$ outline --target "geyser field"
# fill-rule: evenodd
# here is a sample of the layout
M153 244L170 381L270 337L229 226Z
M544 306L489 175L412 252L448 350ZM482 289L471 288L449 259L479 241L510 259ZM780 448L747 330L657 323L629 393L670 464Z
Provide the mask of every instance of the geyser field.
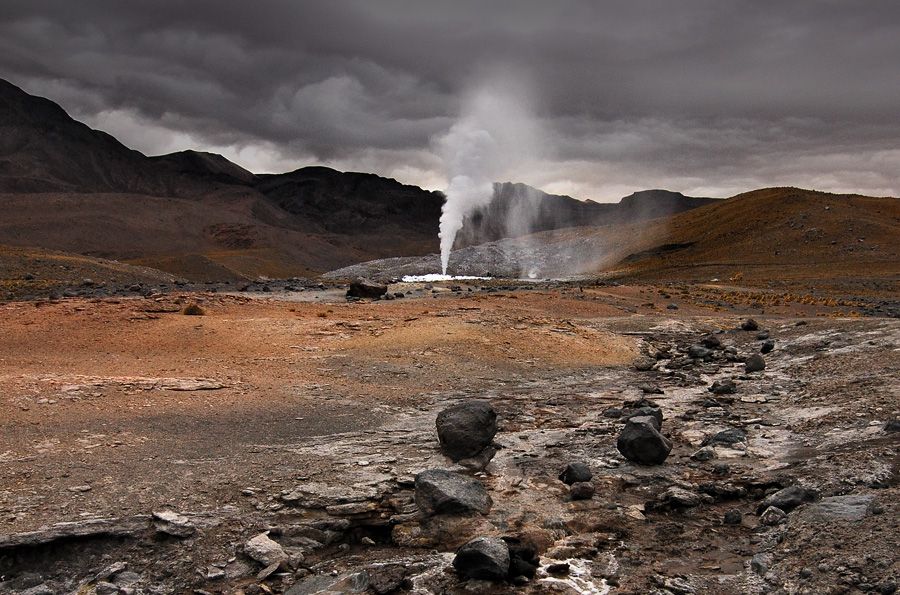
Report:
M0 307L0 376L3 476L0 564L6 592L26 592L36 576L53 591L118 588L256 592L261 587L290 593L345 592L458 592L464 583L451 569L456 549L475 536L503 537L516 556L517 575L475 584L479 592L636 592L658 585L684 592L764 592L776 576L822 589L853 574L880 586L896 573L897 493L896 373L900 326L895 319L858 317L863 302L840 304L828 299L770 299L770 291L714 285L592 282L517 284L511 281L471 280L445 284L399 283L387 288L404 299L346 302L342 285L286 290L278 283L239 294L174 291L146 297L76 297L59 301L9 302ZM440 410L475 400L489 403L497 415L490 454L456 462L442 452L435 426ZM616 447L627 417L658 412L671 450L662 465L631 462ZM466 492L436 496L447 508L428 514L416 475L430 469L451 470L480 484L493 504L476 512L466 509ZM573 461L585 464L592 476L587 483L566 484L557 477ZM776 519L765 502L802 487L800 500L785 497ZM766 369L748 372L744 361L763 349ZM191 302L200 305L200 317L181 314Z
M5 2L0 15L0 410L0 595L892 595L900 581L900 77L900 5L888 2L607 2L166 2Z

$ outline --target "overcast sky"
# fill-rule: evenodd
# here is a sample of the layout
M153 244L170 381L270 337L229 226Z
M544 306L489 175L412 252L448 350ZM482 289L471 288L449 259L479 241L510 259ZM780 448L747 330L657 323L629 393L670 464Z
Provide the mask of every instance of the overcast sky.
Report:
M535 118L540 135L539 161L514 165L508 176L554 192L608 202L638 189L661 187L696 195L725 196L762 186L787 185L900 197L900 1L782 1L745 0L574 1L280 0L107 0L3 0L0 15L0 75L29 92L56 100L73 116L150 155L191 148L218 152L256 172L283 172L314 163L381 174L439 190L446 185L446 172L435 148L459 114L466 96L497 80L513 80Z

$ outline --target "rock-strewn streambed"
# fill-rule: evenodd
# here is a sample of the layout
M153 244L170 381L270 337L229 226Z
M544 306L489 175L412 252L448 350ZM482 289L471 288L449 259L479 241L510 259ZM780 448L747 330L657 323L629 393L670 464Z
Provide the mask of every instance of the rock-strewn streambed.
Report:
M232 452L207 462L223 479L180 461L158 461L180 482L197 470L197 506L181 500L142 511L123 503L121 515L79 515L77 504L45 515L57 521L27 530L0 531L0 593L292 593L544 593L638 593L893 592L898 578L898 385L900 325L890 320L831 320L760 319L756 329L742 330L734 317L672 318L635 316L595 320L594 329L634 341L642 352L632 365L535 372L492 380L475 376L451 389L422 390L413 404L372 408L373 424L361 420L324 433L268 442L262 430L254 443L235 442ZM489 457L472 452L449 458L440 448L435 424L441 410L476 400L488 403L498 417ZM656 427L672 448L661 464L641 465L624 457L616 443L630 417ZM507 566L466 581L456 550L474 538L499 538L508 552ZM220 391L243 380L215 381L198 376L188 382L119 376L113 381L132 390ZM42 497L5 480L2 489L4 513L15 516L16 503L33 507ZM73 498L107 497L114 500L122 486L69 485ZM432 473L427 511L416 496L417 474L446 469L463 480ZM747 371L746 360L768 341L774 341L760 371ZM22 462L9 450L1 455L34 473L42 473L39 459ZM572 470L573 482L559 477L571 462L586 465L591 479ZM95 376L78 381L92 390L106 390ZM469 480L483 486L485 494L469 494ZM470 507L445 502L470 497Z

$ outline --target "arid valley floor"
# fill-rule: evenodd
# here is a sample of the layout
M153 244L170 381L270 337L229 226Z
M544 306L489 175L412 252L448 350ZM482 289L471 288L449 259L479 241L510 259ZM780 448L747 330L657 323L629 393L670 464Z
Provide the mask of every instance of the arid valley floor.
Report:
M393 285L404 299L348 303L338 285L293 292L175 292L129 297L41 299L0 303L0 593L389 593L393 592L730 593L893 593L900 578L898 502L900 320L866 315L866 304L838 296L813 299L721 284L540 283L508 285L478 282L451 290L449 286ZM463 468L440 454L434 420L441 408L469 399L488 400L498 412L497 454L481 472ZM455 549L476 535L498 535L541 556L537 575L527 583L460 582L450 565ZM413 497L414 475L435 468L460 470L483 481L494 504L489 514L421 516ZM615 447L623 416L649 399L663 411L662 431L675 446L663 465L639 466L624 459ZM557 474L573 460L589 464L597 494L575 502ZM287 556L271 565L250 556L247 541L266 531ZM763 500L789 487L784 517L760 516ZM744 359L760 350L766 336L775 342L763 371L745 372ZM731 378L737 386L732 394L710 392L712 382ZM198 303L204 315L181 314L189 303ZM750 316L760 328L740 329ZM705 337L711 349L696 350Z

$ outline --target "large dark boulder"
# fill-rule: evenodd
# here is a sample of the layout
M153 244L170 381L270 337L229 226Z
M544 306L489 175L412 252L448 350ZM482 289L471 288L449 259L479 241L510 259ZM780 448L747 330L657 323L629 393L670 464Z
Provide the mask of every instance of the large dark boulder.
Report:
M454 461L475 456L490 445L497 431L497 415L490 403L483 401L469 401L447 408L439 413L436 420L437 432L442 452Z
M626 422L630 419L637 417L649 417L653 418L655 428L659 431L661 431L663 417L661 409L657 407L642 406L634 409L626 409L621 416L621 421Z
M458 550L453 561L453 566L462 579L479 579L495 581L501 581L506 579L510 565L510 554L508 546L502 539L494 537L477 537L464 545Z
M643 417L636 417L630 419L620 433L617 442L617 448L624 457L635 463L647 465L653 465L663 463L672 449L672 443L657 430L653 418Z
M439 514L457 514L476 513L487 514L492 506L492 501L481 482L457 473L445 470L436 469L422 472L415 477L415 500L420 511L427 516Z
M379 298L387 293L387 286L361 277L352 282L347 292L347 297L364 298L375 299Z

